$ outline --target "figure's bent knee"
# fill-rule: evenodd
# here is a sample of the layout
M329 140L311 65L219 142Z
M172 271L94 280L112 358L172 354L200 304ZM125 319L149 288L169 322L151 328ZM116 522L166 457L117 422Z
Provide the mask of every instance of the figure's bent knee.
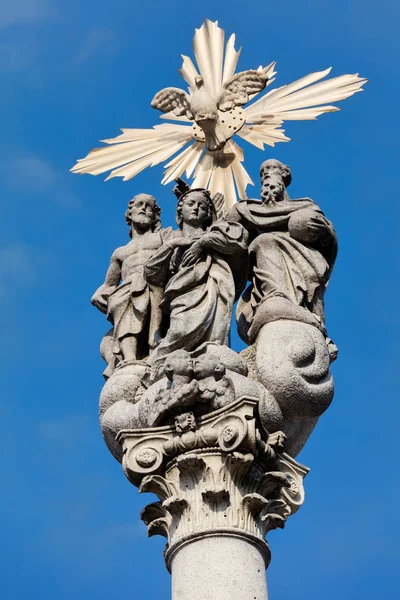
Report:
M276 236L272 233L265 233L256 237L254 241L251 244L249 248L249 252L253 252L256 253L261 250L261 251L265 251L267 249L272 249L277 247L277 241Z

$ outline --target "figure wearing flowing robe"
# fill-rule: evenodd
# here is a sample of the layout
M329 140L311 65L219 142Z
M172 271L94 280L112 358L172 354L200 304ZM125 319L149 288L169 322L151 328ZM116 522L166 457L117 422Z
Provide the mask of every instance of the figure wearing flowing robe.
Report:
M182 230L175 232L175 239L167 242L152 256L145 266L145 277L149 283L164 287L162 310L169 315L170 323L167 333L150 357L152 364L177 349L191 350L208 341L226 344L229 331L233 304L243 289L246 279L245 273L247 254L247 234L239 223L229 223L223 220L217 221L205 231L200 227L192 229L189 235L185 235L185 219ZM193 191L186 201L190 204L193 198Z
M293 319L316 325L325 333L323 297L337 255L337 246L336 235L332 225L315 203L307 198L290 200L285 189L290 182L290 172L286 166L277 161L269 160L262 167L263 201L253 200L242 200L231 209L226 217L228 221L241 223L249 233L250 241L249 249L250 277L251 284L247 289L239 303L237 312L240 336L246 341L253 341L260 325L272 320L285 319ZM282 300L266 303L273 298Z

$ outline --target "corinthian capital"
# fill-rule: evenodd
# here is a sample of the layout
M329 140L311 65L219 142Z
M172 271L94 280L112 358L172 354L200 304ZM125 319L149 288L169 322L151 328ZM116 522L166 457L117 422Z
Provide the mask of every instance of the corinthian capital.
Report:
M168 568L173 556L180 547L199 537L225 535L244 538L260 549L267 565L271 556L264 536L272 529L284 527L287 518L299 508L304 499L303 479L309 470L284 453L285 436L280 432L270 435L261 429L255 417L256 400L244 398L197 420L191 412L176 418L175 425L141 430L122 430L118 437L123 449L123 468L129 480L143 492L153 492L160 501L149 505L142 511L142 518L148 528L149 535L163 535L169 540L165 556Z

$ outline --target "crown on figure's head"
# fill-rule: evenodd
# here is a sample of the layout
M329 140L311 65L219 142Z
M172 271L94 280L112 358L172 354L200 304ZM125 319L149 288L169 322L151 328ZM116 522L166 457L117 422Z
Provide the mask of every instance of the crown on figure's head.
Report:
M183 200L185 196L192 192L202 192L212 201L211 195L209 191L203 188L191 188L189 184L179 177L174 180L176 183L175 187L173 188L173 192L179 201Z

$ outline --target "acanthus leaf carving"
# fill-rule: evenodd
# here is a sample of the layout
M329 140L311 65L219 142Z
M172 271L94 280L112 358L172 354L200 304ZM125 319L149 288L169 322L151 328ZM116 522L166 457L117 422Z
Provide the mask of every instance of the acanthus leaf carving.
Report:
M259 515L268 504L268 500L261 495L257 493L251 493L244 496L241 501L241 506L243 513L244 521L244 525L247 529L251 529L251 521L257 523Z
M161 502L151 504L142 514L150 535L160 534L168 538L168 547L166 556L170 556L179 545L192 536L218 530L231 531L256 541L269 554L264 540L266 533L272 529L283 528L287 517L297 510L304 498L303 479L309 470L282 451L286 437L280 432L266 437L264 441L254 418L255 402L244 399L201 419L187 418L184 414L179 420L179 432L172 426L154 428L150 434L159 439L165 452L161 470L156 473L142 476L139 491L156 493ZM139 431L121 432L121 443L129 448L125 469L129 477L133 462L138 463L137 454L139 450L147 460L151 459L146 450L152 445L147 441L149 434L144 429L141 435ZM199 445L183 443L189 434L199 441ZM216 443L222 438L236 450L229 451L226 446ZM135 472L133 482L137 481L139 474ZM206 443L211 439L215 443L211 446ZM209 431L215 431L214 437L210 437ZM237 438L235 431L239 430L240 434Z
M272 494L279 490L283 487L289 487L290 483L286 474L278 471L269 471L271 472L264 473L261 479L259 484L259 488L260 494L266 497L266 498L270 498Z
M170 525L170 520L167 518L158 518L148 524L148 537L152 537L156 535L160 535L168 539L168 533Z
M148 528L148 536L151 537L155 535L161 535L167 538L171 520L170 516L163 506L161 502L156 502L148 505L141 511L140 518Z
M278 528L284 529L285 524L288 517L291 513L291 509L285 500L281 499L274 499L269 501L260 517L260 521L262 522L265 534L269 531Z
M209 508L215 512L224 511L227 509L230 504L230 495L228 490L221 488L213 490L207 489L202 492L203 501Z
M151 475L144 477L139 487L139 493L146 492L151 492L155 494L163 501L170 497L174 492L174 487L164 477L157 475Z

